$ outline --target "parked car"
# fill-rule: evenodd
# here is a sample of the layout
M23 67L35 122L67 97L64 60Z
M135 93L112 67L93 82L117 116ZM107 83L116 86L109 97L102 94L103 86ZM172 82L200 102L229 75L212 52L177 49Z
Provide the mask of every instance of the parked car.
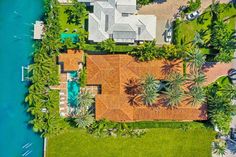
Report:
M230 137L231 139L236 141L236 128L231 128L230 133Z
M195 11L187 15L187 20L193 20L200 16L200 12L199 11Z
M173 34L172 28L169 28L169 29L165 31L165 41L167 42L171 42L172 38L172 34Z

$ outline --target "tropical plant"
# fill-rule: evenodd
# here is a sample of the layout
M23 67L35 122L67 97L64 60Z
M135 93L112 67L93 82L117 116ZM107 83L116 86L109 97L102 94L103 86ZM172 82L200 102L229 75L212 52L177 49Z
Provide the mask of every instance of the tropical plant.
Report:
M188 94L191 98L191 105L193 106L200 105L205 102L206 98L205 93L202 87L196 86L192 86L194 87L191 87L189 92Z
M129 126L125 123L121 123L113 122L106 120L99 120L91 125L88 130L89 132L90 133L96 136L102 137L107 136L113 136L132 137L139 137L145 134L145 131L143 130L138 129L134 129Z
M202 47L204 45L204 41L200 33L198 32L196 32L194 37L193 42L192 40L193 45L200 47Z
M88 10L87 12L85 3L78 2L77 0L73 0L73 4L72 6L74 7L68 7L65 11L65 12L68 16L67 22L70 24L70 23L78 25L81 28L85 27L84 26L85 21L88 17Z
M167 103L167 107L174 108L179 106L182 100L184 95L184 91L180 88L175 87L171 86L170 86L165 89L167 90L163 92L165 95Z
M221 91L223 96L228 98L231 99L235 99L236 97L236 86L232 84L228 84L223 86L219 89Z
M205 82L206 78L205 74L202 72L196 71L192 71L192 73L187 75L187 80L192 84L190 85L200 86Z
M58 1L56 0L46 0L45 3L46 12L45 33L41 43L37 43L34 45L35 49L33 63L30 67L30 72L32 75L30 78L31 81L28 89L28 93L25 99L29 106L28 111L31 115L32 119L28 122L33 126L33 130L36 132L41 133L42 136L50 136L58 134L67 128L67 124L64 119L60 117L58 110L59 103L59 92L55 90L51 90L49 87L52 85L57 85L59 82L58 67L56 63L56 58L61 48L59 32L60 32L60 27L58 23L58 7L57 9ZM41 110L46 108L47 112L44 112Z
M129 54L135 56L138 60L143 61L147 61L154 60L157 56L157 52L156 43L154 39L153 41L149 42L145 42L142 44L141 44L134 48L135 49L131 52L129 52Z
M100 43L99 42L99 47L103 50L109 53L115 52L114 51L115 45L115 41L113 39L109 38L110 39L105 40Z
M230 129L230 123L232 119L231 115L233 114L234 110L234 109L232 106L231 100L225 97L217 95L212 95L208 96L208 113L210 120L213 125L218 127L220 131L224 134L228 134L228 133Z
M184 10L185 13L189 13L194 11L198 9L201 5L201 0L190 0L188 1L188 5L187 9Z
M79 82L81 87L85 87L86 86L87 78L87 73L86 68L83 68L80 73L79 80Z
M142 84L142 89L143 87L141 94L141 96L145 105L152 105L156 100L159 94L158 95L158 91L160 88L160 81L155 79L156 78L152 75L147 75L144 79L144 80Z
M213 153L217 154L218 155L223 157L225 155L226 151L226 146L227 146L225 141L221 139L216 139L213 144L214 144L213 147Z
M167 81L169 82L167 84L172 87L175 88L173 87L177 87L177 88L181 86L182 86L185 81L185 79L182 74L181 74L177 72L171 72L168 76Z
M219 50L219 52L227 53L229 56L233 53L235 48L235 44L234 44L236 40L235 39L233 36L233 35L235 32L229 29L228 25L226 24L222 21L215 21L213 25L211 38L210 42L211 46L213 46L214 49Z
M219 17L220 15L223 11L221 7L220 6L220 1L216 0L212 0L212 3L210 7L210 13L212 17L212 22L219 20Z
M142 6L143 5L147 5L155 1L153 0L137 0L137 3Z
M206 59L205 55L201 53L199 49L197 49L197 48L193 50L189 53L190 67L192 71L197 71L201 70L202 67L205 63L205 59Z
M77 115L74 121L75 122L77 127L82 128L86 128L90 126L94 123L95 119L94 120L94 115L89 112L84 113L86 114L81 114Z
M84 113L86 112L88 108L92 106L94 102L94 97L89 91L85 90L86 91L83 91L79 94L78 99L78 103L77 107L78 106L80 111L83 113Z
M169 60L174 59L181 58L182 56L181 49L178 49L180 48L172 44L166 45L165 43L161 48L157 49L157 57L160 58L171 59Z

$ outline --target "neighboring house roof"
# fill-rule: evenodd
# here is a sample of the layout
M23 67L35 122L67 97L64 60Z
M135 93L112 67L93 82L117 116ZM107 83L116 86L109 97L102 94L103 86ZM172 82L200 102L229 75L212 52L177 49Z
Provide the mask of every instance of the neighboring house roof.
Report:
M83 58L84 52L80 50L67 50L67 52L65 53L60 53L59 57L58 58L58 62L61 63L62 63L62 69L64 72L73 71L77 71L79 68L79 63L82 63L83 62Z
M163 97L159 97L156 103L151 107L142 104L138 105L132 105L130 96L126 92L126 88L127 84L130 79L139 79L144 78L146 74L150 74L154 75L157 79L161 80L165 79L171 71L176 71L183 72L183 63L179 60L172 61L162 60L156 60L148 62L139 62L135 60L132 56L126 55L88 55L86 62L87 68L87 85L101 85L101 94L96 95L96 119L100 119L104 118L115 121L131 121L154 120L203 120L207 119L206 110L206 106L202 105L203 106L193 107L187 103L189 101L183 101L179 108L171 109L167 108Z
M136 11L136 0L97 0L94 4L94 12L89 14L89 40L96 42L100 42L107 39L111 36L117 42L130 42L148 40L152 40L156 38L156 16L152 15L135 15ZM130 33L126 35L124 33Z

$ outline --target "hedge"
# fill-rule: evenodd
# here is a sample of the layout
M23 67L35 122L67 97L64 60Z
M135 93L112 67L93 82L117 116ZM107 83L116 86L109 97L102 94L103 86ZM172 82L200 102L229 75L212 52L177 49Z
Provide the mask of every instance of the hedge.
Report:
M126 53L132 51L135 47L136 46L122 45L116 45L114 51L114 53ZM101 50L99 46L97 45L99 44L85 44L85 46L84 50L87 51L96 52L100 52L104 50Z
M171 128L175 129L182 128L203 128L210 127L210 125L206 123L200 122L183 122L167 121L141 121L139 122L127 122L128 126L139 129L152 128Z

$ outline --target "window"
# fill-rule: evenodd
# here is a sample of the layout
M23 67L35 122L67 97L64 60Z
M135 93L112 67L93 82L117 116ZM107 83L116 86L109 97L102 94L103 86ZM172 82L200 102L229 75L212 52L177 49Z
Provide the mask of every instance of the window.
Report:
M127 13L122 13L123 18L124 17L128 17L129 14Z
M141 33L141 27L138 27L138 35L142 34Z
M105 32L107 32L109 27L109 15L105 15Z

